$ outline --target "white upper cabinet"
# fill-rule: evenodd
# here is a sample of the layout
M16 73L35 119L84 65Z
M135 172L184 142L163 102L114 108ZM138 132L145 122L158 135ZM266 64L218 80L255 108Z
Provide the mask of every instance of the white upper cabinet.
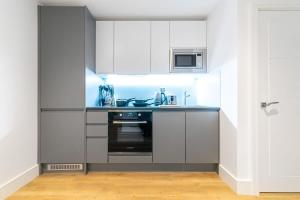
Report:
M169 33L169 21L152 21L151 24L151 73L156 74L164 74L169 73L169 50L170 46Z
M170 47L174 48L175 47L188 48L192 47L193 48L197 47L200 48L206 48L207 46L206 33L206 21L171 21L170 24Z
M150 73L150 21L115 21L114 42L114 72L118 74L145 74Z
M97 21L96 24L96 73L101 74L105 74L114 73L114 54L113 50L114 38L114 22L112 21Z
M206 21L121 21L97 21L96 28L96 72L99 74L151 74L168 74L170 70L169 64L170 60L169 52L170 48L206 48Z

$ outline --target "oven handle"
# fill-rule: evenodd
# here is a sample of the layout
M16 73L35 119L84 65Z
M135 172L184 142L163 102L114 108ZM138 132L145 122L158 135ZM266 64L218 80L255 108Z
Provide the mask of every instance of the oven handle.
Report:
M147 124L147 121L113 121L113 124Z

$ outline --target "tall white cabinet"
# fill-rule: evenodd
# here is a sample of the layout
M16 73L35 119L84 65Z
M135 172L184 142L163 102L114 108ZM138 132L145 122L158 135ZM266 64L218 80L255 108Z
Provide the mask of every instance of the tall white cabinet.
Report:
M114 40L114 21L97 21L96 24L96 73L101 74L105 74L114 73L114 46L113 48Z
M115 73L120 74L145 74L150 73L150 21L116 21L115 24L114 41L115 39L114 46L114 67Z

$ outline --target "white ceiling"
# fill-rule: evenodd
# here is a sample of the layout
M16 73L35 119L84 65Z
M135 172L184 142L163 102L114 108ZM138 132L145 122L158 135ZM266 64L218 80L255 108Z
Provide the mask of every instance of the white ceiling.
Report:
M194 19L205 18L214 8L220 0L40 0L40 4L45 5L65 5L82 6L86 5L92 13L97 20L104 19Z

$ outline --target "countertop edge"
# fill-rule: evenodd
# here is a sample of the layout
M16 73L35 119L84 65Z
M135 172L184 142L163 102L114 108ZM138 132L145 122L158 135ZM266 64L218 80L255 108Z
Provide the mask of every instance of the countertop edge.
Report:
M220 111L220 108L218 107L194 107L190 106L192 107L86 107L86 110L89 111L95 111L100 110L98 111L122 110L143 110L160 111L195 111L199 110L206 111Z

